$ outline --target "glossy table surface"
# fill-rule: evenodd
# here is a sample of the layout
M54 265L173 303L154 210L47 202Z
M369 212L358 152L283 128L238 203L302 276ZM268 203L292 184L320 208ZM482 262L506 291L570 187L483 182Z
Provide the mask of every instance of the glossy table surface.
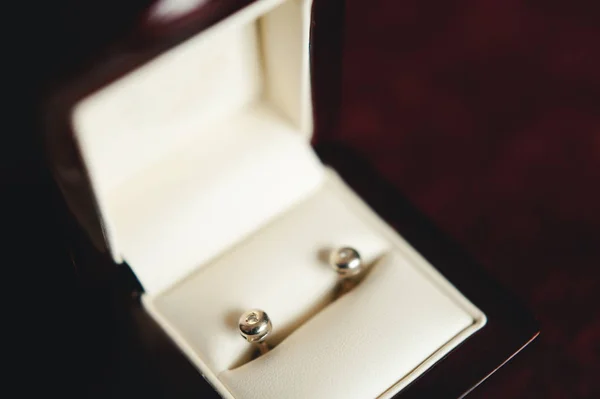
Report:
M537 343L523 352L471 394L471 398L597 398L600 357L600 313L597 295L600 282L600 61L597 45L600 41L600 10L594 1L450 1L446 2L377 0L367 3L351 0L347 4L344 63L342 121L339 130L321 134L319 141L334 140L349 144L371 162L380 173L477 259L493 277L517 294L537 316L543 331ZM23 389L55 391L80 397L136 397L138 393L122 380L143 379L143 371L129 368L127 349L113 327L120 321L106 304L107 294L80 287L61 238L62 220L56 215L52 184L44 166L29 109L13 115L19 133L2 133L2 217L10 234L5 259L9 268L25 275L9 287L15 290L18 336L28 344L13 348L27 373ZM14 62L23 64L22 89L15 100L25 110L36 90L32 73L43 67L35 50Z

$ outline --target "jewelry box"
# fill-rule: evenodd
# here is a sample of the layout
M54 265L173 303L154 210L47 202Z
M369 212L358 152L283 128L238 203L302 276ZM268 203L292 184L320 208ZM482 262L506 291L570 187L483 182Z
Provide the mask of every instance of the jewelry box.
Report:
M217 395L227 399L460 397L470 391L535 337L538 329L528 313L466 256L347 148L313 139L314 133L335 129L339 100L343 27L343 2L336 0L164 1L137 10L127 32L107 37L93 57L84 57L50 94L44 113L49 160L70 214L95 250L86 250L74 239L74 260L86 267L125 269L136 283L126 289L135 298L122 304L131 315L129 327L145 352L150 354L157 373L173 383L173 396ZM335 295L339 280L324 259L326 253L339 246L352 246L359 251L367 268L359 283L341 297ZM238 335L237 317L250 308L266 309L273 323L268 352L257 358L251 346Z

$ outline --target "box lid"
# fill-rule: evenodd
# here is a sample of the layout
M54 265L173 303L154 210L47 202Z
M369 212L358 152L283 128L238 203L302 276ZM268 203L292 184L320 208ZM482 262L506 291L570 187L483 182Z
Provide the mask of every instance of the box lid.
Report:
M116 262L127 261L147 291L160 291L308 194L320 182L321 168L307 141L313 132L309 45L311 14L311 0L259 0L240 8L204 29L194 2L157 2L147 10L142 24L148 46L124 46L126 50L114 50L99 63L60 87L48 107L48 144L57 179L72 210L98 247L108 249ZM319 6L312 7L314 39L316 15Z

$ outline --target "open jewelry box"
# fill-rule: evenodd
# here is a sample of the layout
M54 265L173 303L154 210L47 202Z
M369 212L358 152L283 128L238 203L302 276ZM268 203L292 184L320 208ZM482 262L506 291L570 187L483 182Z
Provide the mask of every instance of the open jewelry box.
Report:
M430 232L425 240L408 241L401 229L395 230L340 177L340 169L324 165L329 152L333 165L339 152L323 150L319 159L310 142L314 128L313 105L319 103L311 84L311 46L317 46L314 24L327 25L326 12L320 21L311 0L261 0L239 5L205 25L194 25L193 11L186 14L187 22L172 32L155 29L144 39L159 43L147 52L137 47L132 62L130 48L115 48L105 62L60 91L49 104L49 146L58 181L72 210L94 243L108 250L115 264L127 263L144 289L141 300L144 310L220 396L234 399L325 398L382 398L420 396L438 384L448 396L462 396L534 337L537 331L528 316L493 283L473 270L469 260L451 251L443 239ZM323 259L323 254L338 246L352 246L360 252L369 269L360 283L341 298L333 298L339 279ZM237 320L242 311L256 307L268 311L275 328L268 341L274 348L263 356L252 358L252 348L238 335ZM445 383L439 373L462 362L464 376ZM171 15L182 11L168 7L169 2L158 2L151 15ZM78 164L82 175L69 174L68 159ZM459 347L472 354L472 365L458 355ZM414 244L427 241L433 246L423 250ZM499 347L477 355L486 344ZM503 344L490 341L505 333ZM454 272L440 273L456 262ZM497 316L512 318L496 323Z

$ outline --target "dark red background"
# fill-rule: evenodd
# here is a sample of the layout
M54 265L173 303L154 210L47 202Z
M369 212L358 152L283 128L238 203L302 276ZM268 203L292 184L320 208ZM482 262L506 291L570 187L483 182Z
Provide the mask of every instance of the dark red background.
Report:
M595 1L450 0L381 0L368 2L351 0L348 4L343 84L344 101L341 131L337 135L368 156L380 172L477 258L487 270L522 298L541 322L539 343L516 358L471 395L475 398L600 398L600 160L600 4Z
M376 0L368 1L348 0L341 128L323 139L344 140L370 159L381 173L469 251L494 276L523 299L540 321L542 333L537 343L522 353L470 396L476 398L598 398L600 369L600 52L600 8L597 1L507 0ZM2 220L11 240L4 245L6 270L25 274L17 279L3 278L16 292L5 308L16 311L19 322L9 329L27 341L24 345L7 344L16 355L15 368L26 372L21 386L64 391L111 392L120 397L119 384L110 377L134 378L136 372L115 361L126 348L120 348L113 328L114 316L106 313L102 296L80 289L59 235L61 220L55 216L53 202L45 196L53 189L43 159L31 105L47 59L52 56L52 42L43 37L54 26L32 10L23 18L13 18L17 24L11 37L19 49L5 61L19 69L10 76L18 89L13 101L21 110L2 135ZM38 39L18 41L31 33Z

